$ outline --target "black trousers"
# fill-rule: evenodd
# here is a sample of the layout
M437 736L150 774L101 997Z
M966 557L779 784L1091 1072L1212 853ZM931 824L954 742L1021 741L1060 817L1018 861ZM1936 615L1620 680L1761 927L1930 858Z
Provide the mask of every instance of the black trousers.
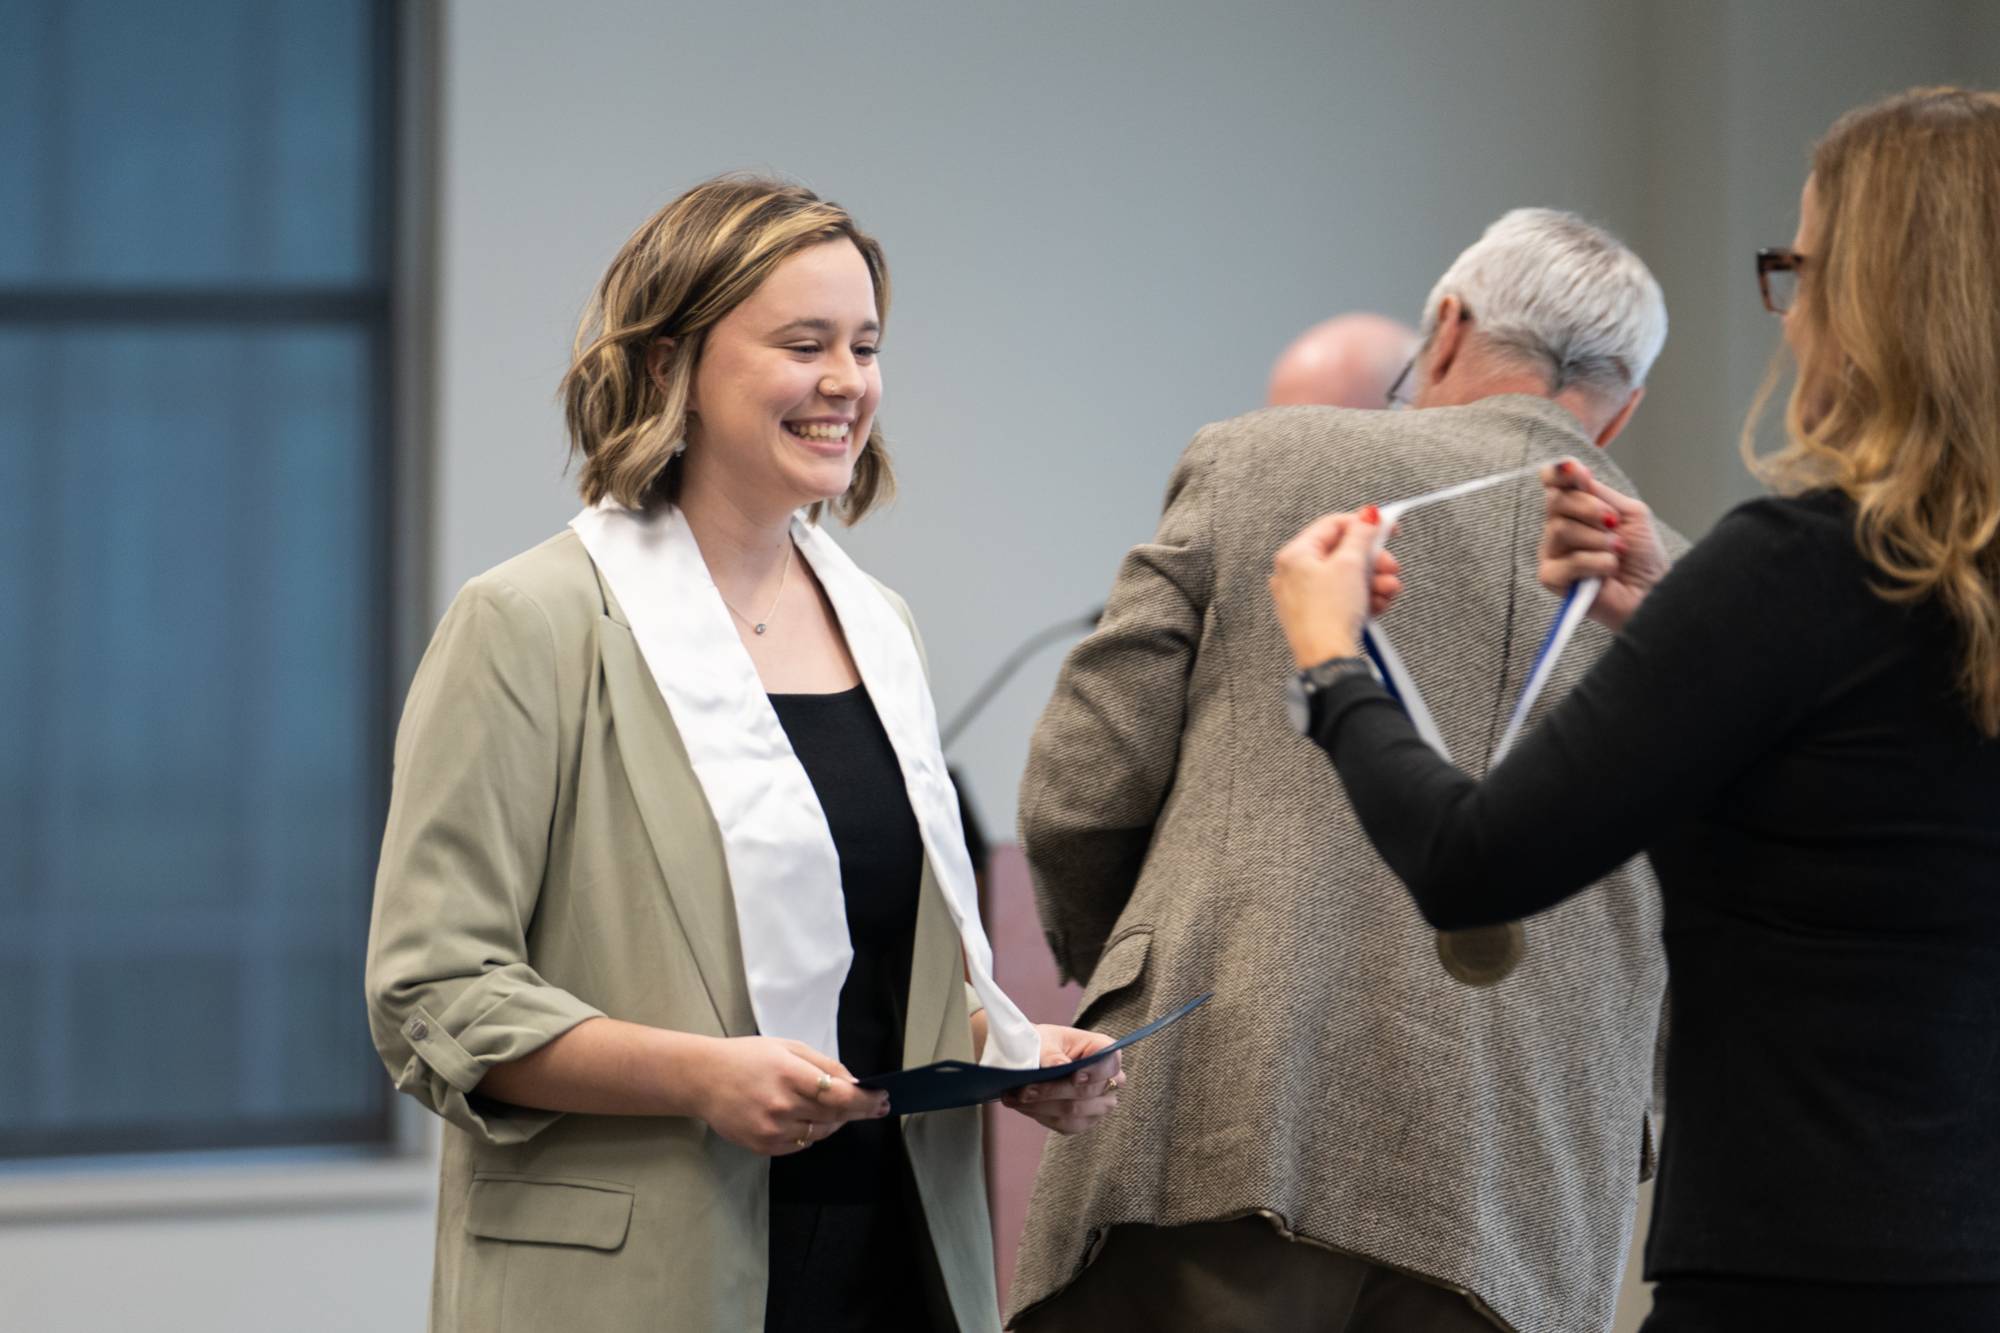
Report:
M1849 1284L1683 1277L1666 1277L1655 1284L1653 1308L1641 1333L1770 1333L1774 1330L1798 1330L1813 1333L1886 1333L1890 1330L1920 1330L1924 1333L1985 1333L2000 1329L2000 1284L1934 1285Z
M895 1168L879 1194L858 1202L820 1202L774 1198L770 1207L769 1277L764 1333L882 1333L885 1329L915 1333L956 1333L956 1326L908 1160L899 1147L893 1158Z

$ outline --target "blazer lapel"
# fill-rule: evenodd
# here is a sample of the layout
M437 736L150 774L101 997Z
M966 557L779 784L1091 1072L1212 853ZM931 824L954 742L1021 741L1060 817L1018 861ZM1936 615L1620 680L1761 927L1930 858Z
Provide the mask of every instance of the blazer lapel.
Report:
M949 914L930 861L926 855L921 879L913 962L905 1024L904 1068L919 1066L941 1058L945 1022L954 988L965 985L964 966L957 928Z
M629 629L619 619L607 588L608 613L599 621L599 651L614 723L617 746L647 834L721 1027L727 1036L755 1035L757 1029L740 960L741 950L719 835L679 737ZM954 990L964 986L964 965L957 929L946 907L929 856L925 856L920 886L914 954L906 1014L903 1066L914 1067L942 1058ZM699 823L688 816L701 811Z
M619 752L654 854L725 1036L755 1035L757 1028L741 963L742 951L720 835L681 740L628 626L624 624L606 587L607 613L598 624L599 653Z

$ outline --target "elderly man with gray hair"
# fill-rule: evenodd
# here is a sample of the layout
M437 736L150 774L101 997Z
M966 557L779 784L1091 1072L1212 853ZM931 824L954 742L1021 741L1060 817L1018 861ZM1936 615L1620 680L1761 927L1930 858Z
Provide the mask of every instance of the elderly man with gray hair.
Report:
M1534 466L1581 453L1608 483L1630 494L1630 482L1597 454L1630 420L1667 330L1661 290L1641 261L1609 234L1570 214L1527 208L1502 217L1446 271L1423 308L1420 350L1392 395L1418 411L1270 408L1201 430L1174 471L1158 532L1126 557L1097 630L1071 653L1033 739L1019 816L1042 921L1063 973L1085 984L1077 1024L1118 1032L1205 990L1215 999L1177 1029L1128 1050L1122 1110L1092 1136L1051 1139L1042 1162L1011 1296L1011 1326L1039 1333L1115 1330L1604 1330L1611 1320L1640 1180L1651 1168L1654 1053L1664 986L1657 893L1639 862L1518 930L1435 936L1368 843L1323 755L1294 728L1281 689L1294 670L1265 588L1274 550L1320 513L1423 496L1512 470L1523 475L1407 511L1396 547L1404 559L1455 572L1402 596L1384 623L1455 761L1475 775L1487 765L1557 610L1534 577L1544 505ZM1543 707L1574 683L1610 636L1587 623L1555 664Z

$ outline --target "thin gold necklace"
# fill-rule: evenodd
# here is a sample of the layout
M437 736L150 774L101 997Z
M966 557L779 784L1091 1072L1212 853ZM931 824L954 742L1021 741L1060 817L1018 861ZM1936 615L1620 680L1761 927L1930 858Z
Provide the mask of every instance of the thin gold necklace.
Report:
M763 619L757 619L745 614L723 597L725 607L753 629L754 633L760 636L765 634L782 597L792 560L793 544L788 538L786 542L785 559L777 592ZM718 597L722 596L717 584Z

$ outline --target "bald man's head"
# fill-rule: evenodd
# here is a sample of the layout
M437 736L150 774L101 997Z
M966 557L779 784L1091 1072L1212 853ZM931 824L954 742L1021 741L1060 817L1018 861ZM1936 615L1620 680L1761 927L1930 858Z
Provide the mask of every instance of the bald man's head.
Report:
M1334 317L1308 329L1286 348L1273 368L1267 392L1267 405L1319 404L1355 408L1384 408L1387 393L1417 347L1417 332L1398 322L1377 314L1358 312Z

